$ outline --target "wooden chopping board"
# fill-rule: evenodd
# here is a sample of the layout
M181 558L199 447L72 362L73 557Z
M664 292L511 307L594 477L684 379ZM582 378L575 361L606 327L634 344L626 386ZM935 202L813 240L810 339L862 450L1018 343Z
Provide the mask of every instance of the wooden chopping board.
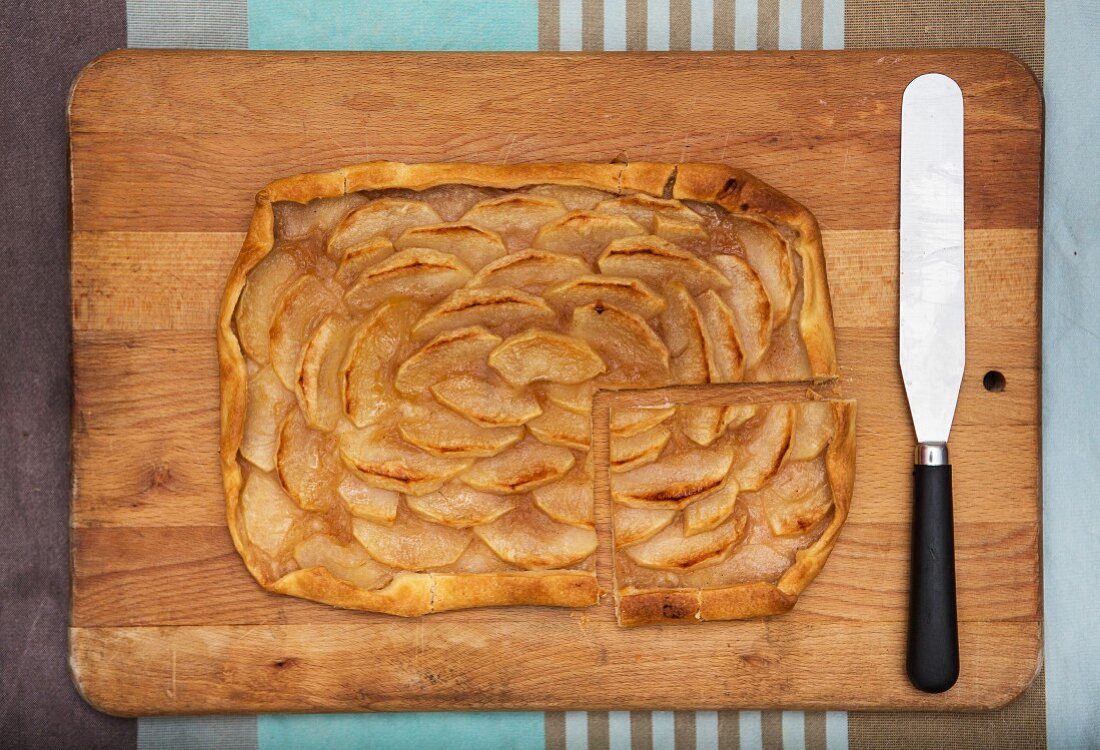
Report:
M1041 637L1039 454L1041 97L1033 77L1011 57L994 51L907 51L640 55L343 54L129 51L110 53L89 65L74 87L70 110L73 215L72 280L74 370L71 663L75 681L90 703L116 714L361 710L636 708L985 708L1005 704L1027 686L1038 668ZM372 159L491 162L632 160L721 162L747 168L810 207L823 229L838 337L842 394L858 401L858 462L852 512L828 564L790 614L760 621L619 629L610 602L584 610L509 608L453 612L412 620L348 611L266 593L251 580L226 533L218 460L218 374L214 334L216 305L249 221L254 193L272 178ZM966 107L967 364L952 436L962 674L956 687L942 696L915 692L904 675L912 431L897 363L899 107L906 82L929 70L950 74L962 85ZM1002 392L982 387L989 370L1004 374ZM610 590L607 556L600 559L602 584ZM600 533L606 540L608 510L600 508Z

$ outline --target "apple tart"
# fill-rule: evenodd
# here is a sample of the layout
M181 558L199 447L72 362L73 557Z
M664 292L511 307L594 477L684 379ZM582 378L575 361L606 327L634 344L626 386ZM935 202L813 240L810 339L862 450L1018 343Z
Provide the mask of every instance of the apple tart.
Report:
M249 571L266 589L345 607L409 616L476 606L526 604L576 607L597 604L594 480L598 469L611 474L618 600L624 624L667 619L749 616L781 611L820 568L846 515L854 457L851 409L839 404L612 409L607 466L593 456L592 401L597 392L670 386L829 380L837 368L825 267L817 224L805 208L746 173L723 166L694 164L408 164L377 162L275 181L259 193L247 238L227 283L217 327L222 389L221 455L230 532ZM734 593L757 584L761 599ZM765 451L769 464L747 479ZM682 495L686 482L712 482Z

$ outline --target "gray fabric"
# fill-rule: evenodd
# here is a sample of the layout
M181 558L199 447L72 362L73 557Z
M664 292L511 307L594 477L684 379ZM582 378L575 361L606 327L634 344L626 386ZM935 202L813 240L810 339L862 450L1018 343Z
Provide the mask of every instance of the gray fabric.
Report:
M137 750L204 750L211 747L220 750L257 750L259 746L257 731L257 721L255 716L203 716L199 717L161 717L143 718L138 722Z
M247 0L127 0L126 6L128 45L132 47L157 48L191 48L244 49L248 48L248 27Z
M136 722L106 717L84 703L71 684L67 668L69 486L70 332L68 261L69 194L65 113L69 88L80 69L99 53L125 45L125 12L122 0L58 0L50 2L4 0L0 21L0 171L4 184L0 194L0 415L0 697L0 744L7 748L133 748Z

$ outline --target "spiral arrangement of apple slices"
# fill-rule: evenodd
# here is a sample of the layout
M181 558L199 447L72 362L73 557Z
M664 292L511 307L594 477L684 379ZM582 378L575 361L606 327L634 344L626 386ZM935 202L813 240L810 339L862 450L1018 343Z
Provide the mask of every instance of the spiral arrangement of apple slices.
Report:
M754 215L735 215L716 205L550 184L509 190L452 185L420 191L394 190L275 205L275 245L249 272L232 319L247 366L247 405L239 450L243 479L240 495L241 527L267 580L317 566L362 590L379 590L406 572L477 575L534 571L593 571L597 540L593 513L592 398L597 389L636 389L665 385L800 380L812 375L797 320L803 299L800 259L789 247L790 230ZM610 468L619 586L709 585L761 576L774 582L796 553L819 536L832 505L821 455L834 430L828 407L807 406L698 406L616 409L611 414Z

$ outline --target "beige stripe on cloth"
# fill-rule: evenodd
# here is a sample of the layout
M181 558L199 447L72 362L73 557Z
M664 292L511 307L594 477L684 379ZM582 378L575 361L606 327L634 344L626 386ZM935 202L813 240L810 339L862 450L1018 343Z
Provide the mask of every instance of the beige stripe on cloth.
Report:
M674 51L691 51L691 0L669 0L670 8L670 29L669 50Z
M805 50L818 50L822 49L824 0L802 0L801 7L801 48Z
M826 719L824 712L816 711L807 711L804 715L805 750L827 750Z
M676 750L695 750L696 746L696 715L694 711L674 711L674 728L675 746Z
M538 46L540 51L560 51L560 11L559 0L539 0L538 9Z
M549 711L544 713L544 741L546 750L566 750L565 719L565 713L560 711Z
M627 50L634 51L645 51L647 47L647 0L626 0L626 42Z
M782 737L782 712L774 710L761 711L761 724L762 744L763 750L782 750L783 746Z
M653 750L652 739L652 714L648 711L630 711L630 718L631 744L631 750Z
M604 711L589 711L587 719L588 741L587 750L608 750L610 741L609 718L608 712Z
M714 0L713 9L713 45L715 50L720 51L734 50L735 46L735 0Z
M757 48L761 50L778 50L779 32L779 0L757 0L758 5L757 30ZM744 3L749 0L739 0Z
M582 0L582 50L587 51L604 51L604 0Z
M719 750L739 750L740 746L740 716L738 711L720 711L718 714L718 744Z
M941 0L921 2L906 0L845 0L845 48L917 47L994 47L1009 51L1021 58L1041 81L1044 47L1045 3L1041 0Z

